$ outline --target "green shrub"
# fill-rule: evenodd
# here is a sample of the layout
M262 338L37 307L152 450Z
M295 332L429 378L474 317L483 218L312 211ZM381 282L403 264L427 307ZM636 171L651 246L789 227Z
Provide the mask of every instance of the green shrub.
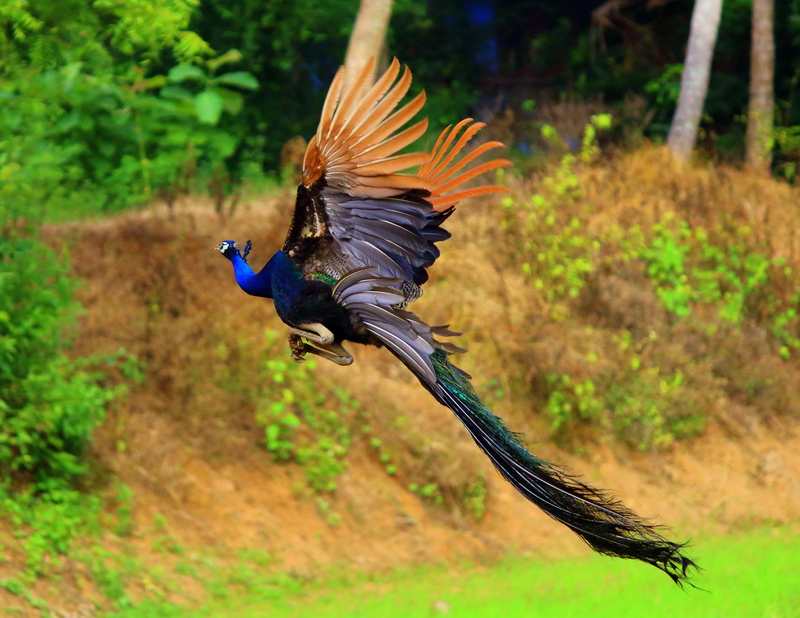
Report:
M590 420L598 418L603 407L603 401L595 395L595 384L591 379L587 379L581 383L574 383L570 376L564 375L548 375L547 380L551 388L547 403L547 410L551 417L553 429L557 430L574 420Z
M79 458L89 442L92 430L105 418L105 406L114 396L113 392L98 385L96 377L86 372L79 363L67 359L62 352L77 309L74 298L75 283L68 275L65 259L44 248L38 241L7 227L0 235L0 467L8 472L23 471L33 473L36 482L73 477L84 470Z
M677 371L671 376L663 377L657 366L645 369L633 370L621 380L610 384L606 399L612 427L615 434L630 445L644 451L666 446L674 441L694 437L701 434L705 424L706 414L704 410L693 410L684 388L684 377L681 371Z
M346 391L319 383L319 379L314 373L315 363L312 359L300 364L288 361L266 360L263 366L263 374L267 381L257 397L258 403L256 418L265 428L265 439L266 447L277 461L295 461L303 466L309 486L317 492L336 490L335 478L344 471L346 465L343 459L349 448L351 436L350 419L359 406Z

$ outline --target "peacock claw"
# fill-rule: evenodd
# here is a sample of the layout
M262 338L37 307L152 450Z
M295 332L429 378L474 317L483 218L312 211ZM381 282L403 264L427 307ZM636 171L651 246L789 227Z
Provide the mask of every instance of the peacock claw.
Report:
M299 329L291 328L288 339L292 359L296 362L304 362L306 354L312 353L341 366L346 366L352 364L354 359L340 343L332 341L325 343L316 343L316 345L312 345L304 341L307 332ZM319 335L315 331L314 335Z
M288 339L289 347L290 347L292 360L298 363L304 362L306 353L308 352L311 347L302 340L301 336L290 332Z

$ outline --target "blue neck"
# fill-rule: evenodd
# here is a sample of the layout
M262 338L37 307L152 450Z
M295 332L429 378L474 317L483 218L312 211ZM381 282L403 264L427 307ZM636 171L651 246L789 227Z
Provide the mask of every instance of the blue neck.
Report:
M277 251L257 275L238 252L231 258L237 283L247 294L276 300L279 304L288 306L302 289L305 282L301 273L294 262L283 251Z
M250 295L268 298L273 298L271 279L273 269L273 257L257 275L251 267L238 252L231 257L236 281L243 291Z

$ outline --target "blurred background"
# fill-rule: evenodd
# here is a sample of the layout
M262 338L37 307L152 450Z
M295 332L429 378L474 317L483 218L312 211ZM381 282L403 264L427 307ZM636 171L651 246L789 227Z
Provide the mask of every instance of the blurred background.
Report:
M800 510L800 273L798 165L800 158L800 2L796 0L429 1L425 0L4 0L0 6L0 616L49 616L517 616L797 616L800 599L796 572ZM526 437L532 451L611 491L633 509L671 527L670 538L692 541L701 591L682 592L653 568L598 557L504 483L450 412L434 403L411 375L383 350L358 349L354 366L292 362L273 305L241 294L213 245L224 239L253 240L252 263L263 262L280 246L290 220L306 139L313 135L328 86L340 64L357 65L373 55L384 68L396 56L414 72L412 93L427 90L428 149L442 128L469 116L488 123L479 139L503 141L513 165L490 178L511 192L464 202L447 226L452 233L415 309L428 323L453 325L469 353L457 358L487 405Z

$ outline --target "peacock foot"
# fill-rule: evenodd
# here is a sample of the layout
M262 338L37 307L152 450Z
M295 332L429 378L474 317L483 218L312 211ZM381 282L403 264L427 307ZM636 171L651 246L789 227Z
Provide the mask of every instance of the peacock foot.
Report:
M292 360L298 363L304 362L305 356L313 347L304 342L300 336L290 332L288 339Z
M292 357L295 362L304 362L306 354L314 354L342 366L352 365L354 359L340 343L333 341L333 334L320 324L304 325L305 327L317 327L311 330L291 328L288 339ZM324 329L323 333L318 332L318 329ZM330 334L329 340L325 335ZM308 344L305 340L313 342Z

